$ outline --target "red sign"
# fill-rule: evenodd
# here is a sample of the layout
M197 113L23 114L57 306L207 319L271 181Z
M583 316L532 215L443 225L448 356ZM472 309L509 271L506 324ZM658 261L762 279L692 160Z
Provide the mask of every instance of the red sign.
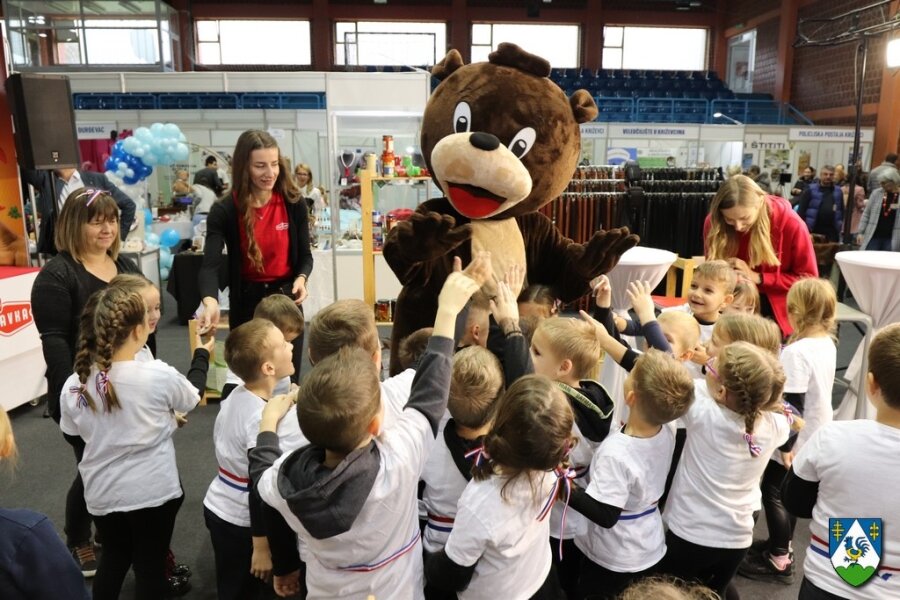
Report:
M31 302L27 301L11 302L4 302L0 299L0 336L11 336L26 328L33 322L33 318L31 308Z

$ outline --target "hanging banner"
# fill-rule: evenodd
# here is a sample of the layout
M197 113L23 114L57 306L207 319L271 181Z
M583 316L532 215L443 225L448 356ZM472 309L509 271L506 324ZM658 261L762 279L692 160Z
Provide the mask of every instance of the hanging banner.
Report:
M789 131L789 141L809 141L818 142L841 141L853 141L855 132L854 129L837 129L817 127L792 127ZM860 133L860 140L863 142L874 142L874 131L870 128L868 129L862 129Z
M107 140L111 139L112 132L116 130L116 126L113 121L108 123L76 123L77 138L80 140Z
M581 138L599 138L606 137L607 133L607 126L603 124L591 123L584 123L580 125Z
M699 138L700 127L695 125L653 125L632 124L628 125L611 125L609 128L609 137L614 139L629 138L666 138L695 139Z

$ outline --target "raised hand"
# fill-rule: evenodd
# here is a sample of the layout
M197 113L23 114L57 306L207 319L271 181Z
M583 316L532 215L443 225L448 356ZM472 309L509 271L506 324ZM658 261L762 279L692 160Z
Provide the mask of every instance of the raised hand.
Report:
M630 301L641 324L655 319L655 307L651 295L652 289L648 281L633 281L629 283L626 292Z
M607 275L600 275L592 280L590 284L594 295L596 306L600 308L610 308L611 304L611 285Z

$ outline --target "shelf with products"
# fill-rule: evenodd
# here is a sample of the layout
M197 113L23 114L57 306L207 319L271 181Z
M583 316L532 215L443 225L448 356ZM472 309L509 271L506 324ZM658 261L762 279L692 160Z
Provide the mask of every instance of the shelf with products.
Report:
M375 176L367 172L360 173L362 226L362 264L363 300L375 309L378 304L380 310L375 312L379 322L389 322L390 312L384 308L384 302L389 302L395 299L401 287L399 282L387 266L382 254L383 242L394 221L395 216L403 217L413 211L422 203L432 197L433 183L430 177L391 177Z

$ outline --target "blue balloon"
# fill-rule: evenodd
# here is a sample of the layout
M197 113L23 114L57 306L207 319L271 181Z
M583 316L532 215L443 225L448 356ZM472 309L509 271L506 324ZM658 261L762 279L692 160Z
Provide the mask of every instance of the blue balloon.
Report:
M170 269L165 267L160 267L160 274L161 280L168 280L170 271Z
M174 260L174 256L170 253L162 254L161 252L160 257L160 264L161 268L171 269Z
M160 246L160 236L153 231L147 230L145 233L145 241L148 245L155 246Z
M165 247L170 248L178 244L181 240L180 236L176 230L171 228L169 228L164 230L160 236L160 245Z
M150 227L153 221L153 218L151 209L147 208L145 208L143 212L144 212L144 217L145 227Z

